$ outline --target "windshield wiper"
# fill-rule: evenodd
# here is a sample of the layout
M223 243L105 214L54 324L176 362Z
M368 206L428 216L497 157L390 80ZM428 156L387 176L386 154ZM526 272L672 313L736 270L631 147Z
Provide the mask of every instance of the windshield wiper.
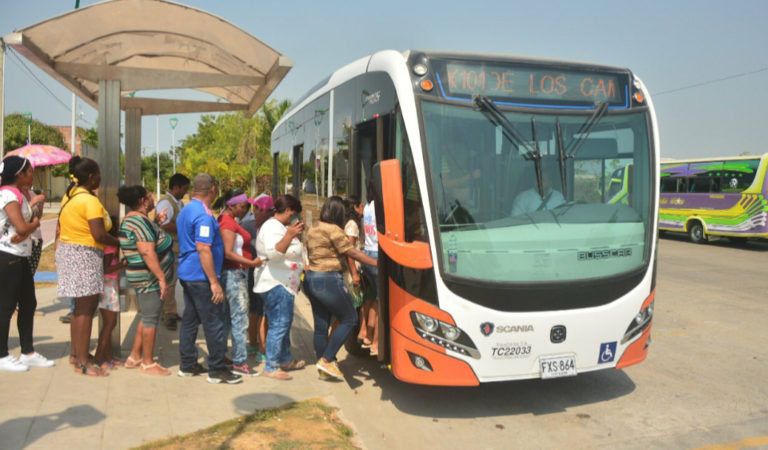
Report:
M578 132L579 138L572 141L569 147L570 151L566 151L567 158L574 158L596 125L605 115L608 109L608 102L601 102L596 104L596 110L582 125Z
M537 185L540 196L544 198L544 192L542 179L541 162L542 157L539 149L535 121L532 116L531 122L534 145L529 144L519 131L494 104L491 100L482 95L478 95L473 98L475 106L488 114L488 119L493 123L502 128L502 133L507 139L518 147L525 149L522 156L527 160L534 162L537 179Z
M557 143L558 158L563 194L564 198L568 198L567 184L566 173L566 164L567 158L563 142L561 125L559 116L556 120Z

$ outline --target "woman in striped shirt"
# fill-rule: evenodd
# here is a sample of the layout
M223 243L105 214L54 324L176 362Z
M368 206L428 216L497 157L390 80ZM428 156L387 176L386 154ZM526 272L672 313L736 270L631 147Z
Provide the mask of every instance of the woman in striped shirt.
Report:
M171 372L153 361L153 352L156 336L156 331L169 283L175 283L173 244L173 239L158 226L165 220L165 212L156 215L154 222L148 218L148 213L154 209L154 197L144 186L129 186L118 189L118 200L131 209L124 219L120 227L119 236L121 249L127 262L126 273L128 280L136 291L142 315L142 320L138 327L132 352L125 362L126 369L139 367L140 372L152 375L169 376Z

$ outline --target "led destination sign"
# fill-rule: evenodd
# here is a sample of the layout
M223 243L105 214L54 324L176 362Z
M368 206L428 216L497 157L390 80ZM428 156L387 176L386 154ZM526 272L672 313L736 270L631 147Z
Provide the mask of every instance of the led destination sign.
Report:
M481 94L500 102L523 105L537 105L591 107L597 102L605 102L614 107L626 107L628 103L628 75L612 73L541 68L519 65L507 65L464 62L459 63L447 62L443 65L444 70L438 70L438 80L441 91L445 96L463 99L471 99L473 95Z

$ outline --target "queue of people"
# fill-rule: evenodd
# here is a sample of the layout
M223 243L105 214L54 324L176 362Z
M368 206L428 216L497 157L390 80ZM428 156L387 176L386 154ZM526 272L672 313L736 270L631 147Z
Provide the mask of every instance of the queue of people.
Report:
M73 298L74 312L70 323L71 349L69 361L77 375L103 377L120 368L135 369L147 375L169 376L172 372L155 361L154 351L159 323L174 331L180 319L179 344L181 359L178 377L207 376L208 383L238 384L246 377L263 376L285 381L293 379L290 373L308 365L291 354L291 335L295 298L303 288L310 301L314 319L315 366L321 379L343 379L335 357L360 322L359 341L375 355L378 351L376 308L376 250L373 204L363 204L359 198L329 197L322 209L319 220L308 230L300 219L302 203L291 195L249 197L244 191L233 189L220 196L217 180L207 174L199 174L191 181L180 173L173 176L156 209L154 195L142 186L122 186L116 196L127 212L121 222L109 216L96 195L101 179L98 163L78 155L70 160L71 183L63 200L57 228L55 263L59 274L58 295ZM0 282L11 289L0 305L0 370L25 371L32 367L50 367L55 364L33 350L33 323L36 304L33 277L34 234L41 224L34 197L29 197L33 168L24 158L8 157L0 167ZM130 355L123 362L112 356L109 340L120 313L118 273L124 268L128 283L136 290L141 316ZM22 354L17 358L8 353L9 321L17 307ZM94 354L89 350L92 322L98 308L104 322ZM208 352L207 367L200 363L196 342L199 325L203 326ZM183 289L184 315L179 318L173 292L178 279ZM186 206L182 200L191 187L190 200ZM255 364L249 365L248 356L254 354ZM263 362L262 373L254 369Z

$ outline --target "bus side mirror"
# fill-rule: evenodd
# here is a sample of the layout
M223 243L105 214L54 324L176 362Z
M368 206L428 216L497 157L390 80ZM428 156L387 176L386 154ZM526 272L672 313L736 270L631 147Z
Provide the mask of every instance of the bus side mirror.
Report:
M395 159L380 162L374 165L372 178L374 187L374 204L376 212L376 220L380 246L390 259L402 266L415 269L429 269L433 267L429 244L422 242L405 242L405 214L400 162Z

